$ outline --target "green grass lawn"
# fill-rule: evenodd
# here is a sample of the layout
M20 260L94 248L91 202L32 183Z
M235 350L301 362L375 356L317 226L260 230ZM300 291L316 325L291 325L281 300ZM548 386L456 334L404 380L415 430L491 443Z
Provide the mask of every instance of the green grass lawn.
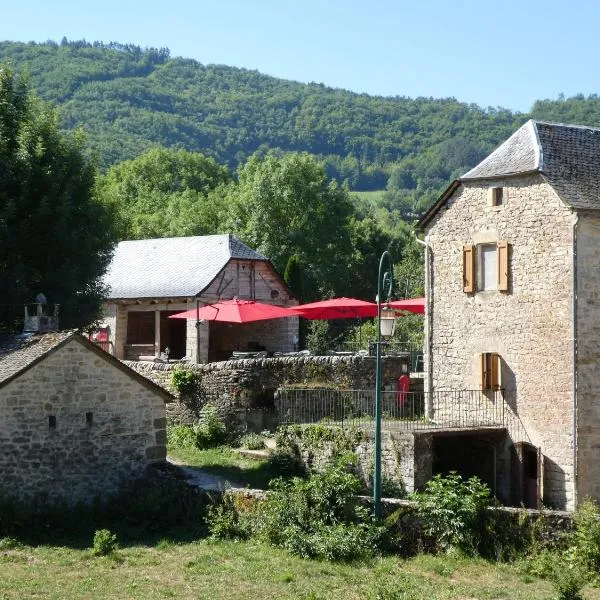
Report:
M169 598L246 599L327 599L436 600L441 599L474 600L479 599L548 600L557 597L550 583L522 574L515 566L493 564L480 560L445 557L420 556L407 560L391 557L377 559L365 564L334 564L301 559L284 552L253 542L234 543L204 541L180 544L164 541L154 546L133 546L120 549L120 560L94 557L90 551L51 546L24 546L0 551L0 596L1 600L30 598L75 599L138 599L149 600ZM600 600L600 589L587 589L584 597L589 600Z
M380 205L386 190L379 190L375 191L350 191L350 197L354 199L359 198L368 202L372 205L376 206Z
M285 470L273 464L266 459L250 458L245 458L233 449L226 447L222 447L203 450L170 446L168 450L169 456L175 459L178 463L201 468L216 475L223 477L232 483L245 487L260 489L266 489L270 480L276 477L290 475Z

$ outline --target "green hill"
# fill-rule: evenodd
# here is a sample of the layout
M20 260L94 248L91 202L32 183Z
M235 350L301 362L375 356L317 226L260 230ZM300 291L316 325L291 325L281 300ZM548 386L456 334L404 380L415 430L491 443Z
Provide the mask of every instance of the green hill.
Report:
M257 150L307 151L324 159L329 175L348 182L352 190L381 190L392 176L383 202L390 207L400 207L404 213L418 212L454 177L475 164L530 116L501 109L486 109L449 98L443 99L369 96L331 88L321 84L305 84L273 78L254 71L219 65L204 65L191 59L171 58L168 49L142 49L133 45L65 40L61 42L31 43L0 42L0 61L8 61L18 70L27 70L36 93L60 106L63 126L67 129L84 126L89 147L103 167L137 155L154 144L200 151L233 168ZM600 99L580 96L570 100L538 101L531 112L535 117L586 124L600 124Z

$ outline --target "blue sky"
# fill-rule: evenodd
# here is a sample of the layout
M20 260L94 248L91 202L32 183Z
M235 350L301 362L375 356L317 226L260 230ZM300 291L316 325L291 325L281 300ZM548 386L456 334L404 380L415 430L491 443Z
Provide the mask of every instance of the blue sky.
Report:
M597 26L600 19L600 4L593 1L513 0L492 3L467 0L360 0L188 0L156 1L23 0L5 3L0 17L0 40L42 41L61 38L127 42L143 46L170 47L172 56L192 57L205 64L216 63L259 70L269 75L306 82L314 81L359 92L381 95L452 97L484 106L499 106L527 112L536 99L598 92L597 75Z

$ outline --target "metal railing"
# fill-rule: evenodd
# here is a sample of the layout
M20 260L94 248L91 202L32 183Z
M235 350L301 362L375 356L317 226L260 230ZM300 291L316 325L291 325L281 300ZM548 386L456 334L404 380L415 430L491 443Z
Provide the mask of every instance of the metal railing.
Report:
M509 427L515 418L504 399L502 391L463 390L459 391L422 392L382 391L382 425L388 429L421 429L489 427ZM370 427L374 422L375 391L370 390L305 389L283 388L276 393L275 402L279 424L301 424L322 422L334 425Z
M410 360L409 363L412 372L423 372L423 349L421 345L410 342L382 341L381 346L382 356L408 356ZM348 352L357 353L365 352L371 356L376 356L375 343L372 339L364 342L344 342L337 344L333 350L335 352Z

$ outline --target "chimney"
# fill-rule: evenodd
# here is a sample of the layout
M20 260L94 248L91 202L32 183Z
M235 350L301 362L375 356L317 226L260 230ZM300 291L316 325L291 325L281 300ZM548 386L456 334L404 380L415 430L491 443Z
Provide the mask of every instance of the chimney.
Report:
M51 331L57 331L59 327L59 305L55 304L50 314L50 305L48 305L45 295L40 293L36 296L35 303L27 304L24 306L25 314L23 333L43 333Z

